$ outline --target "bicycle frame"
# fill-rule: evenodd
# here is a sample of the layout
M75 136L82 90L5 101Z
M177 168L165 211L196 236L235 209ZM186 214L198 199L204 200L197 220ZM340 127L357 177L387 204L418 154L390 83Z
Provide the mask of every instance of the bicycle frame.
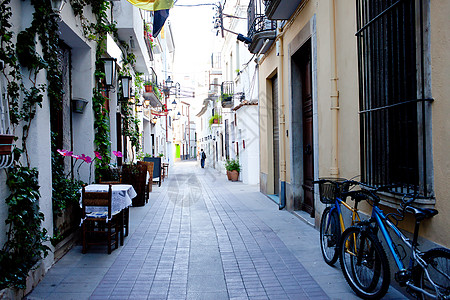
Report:
M359 216L357 207L352 207L342 200L340 198L336 197L336 199L335 204L331 207L330 211L330 215L335 210L337 210L341 229L341 233L343 233L346 228L344 222L342 214L342 212L340 204L341 204L345 207L352 212L352 219L351 226L355 225L355 221L357 218L359 223L361 220ZM331 218L329 218L327 224L327 228L329 228L331 222Z
M396 235L411 249L413 249L412 244L408 238L402 234L400 230L388 219L383 212L379 207L374 205L372 211L372 219L375 220L385 240L397 266L400 271L404 271L406 270L402 261L399 256L397 252L397 248L392 239L385 225L385 224L390 228L391 228ZM410 267L412 267L413 259L411 255Z
M417 262L424 271L429 281L433 284L437 292L438 290L436 286L430 277L427 268L427 264L420 256L421 252L415 247L414 242L411 242L386 216L380 208L376 205L374 205L372 211L372 220L375 220L388 246L389 250L392 255L397 266L400 272L406 272L407 270L404 265L398 254L396 245L394 243L388 231L387 230L386 225L407 245L410 250L411 248L411 253L409 265L409 269L412 269L414 266L414 262ZM422 289L416 286L410 281L406 282L406 284L410 288L427 295L430 297L434 297L435 296Z

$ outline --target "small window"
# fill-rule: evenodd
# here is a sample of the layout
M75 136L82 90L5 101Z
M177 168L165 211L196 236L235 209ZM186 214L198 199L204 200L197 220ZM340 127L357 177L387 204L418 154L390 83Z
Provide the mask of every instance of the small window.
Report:
M10 133L11 128L10 127L9 111L8 102L6 94L6 83L3 74L0 74L0 134L6 134Z

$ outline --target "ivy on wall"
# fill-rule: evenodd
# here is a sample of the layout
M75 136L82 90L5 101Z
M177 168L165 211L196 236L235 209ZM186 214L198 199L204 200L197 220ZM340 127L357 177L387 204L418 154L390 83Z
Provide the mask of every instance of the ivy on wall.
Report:
M39 174L37 168L31 168L27 148L27 140L32 121L36 115L37 107L42 105L45 90L52 103L56 103L61 90L57 88L60 80L56 71L49 70L48 66L54 63L54 43L58 41L56 15L51 9L50 1L30 1L35 9L31 26L18 34L16 45L13 41L14 34L11 30L10 19L12 15L10 4L10 0L0 2L0 51L0 57L5 63L5 67L2 72L7 81L7 90L6 97L8 101L12 131L17 136L16 128L21 126L22 130L21 134L22 148L16 147L14 151L14 166L7 171L7 179L6 183L11 193L5 202L8 206L7 229L7 240L0 251L0 288L11 287L24 288L29 270L33 267L36 262L47 255L49 249L44 243L47 239L47 231L40 226L45 217L40 211L38 203L40 198L38 178ZM36 78L41 69L46 69L48 85L38 85ZM25 87L21 66L28 71L28 78L31 84L30 88ZM43 58L36 52L36 35L42 47ZM22 165L21 154L25 154L26 165Z
M95 135L94 141L97 151L105 158L98 162L97 169L103 169L107 168L111 157L110 149L111 145L110 139L109 114L105 107L106 99L101 92L102 82L104 78L102 58L105 53L106 47L106 40L107 34L111 34L120 46L123 52L121 75L126 75L131 76L133 72L133 66L136 61L135 55L129 51L129 45L125 42L119 41L116 25L108 21L107 11L110 7L110 1L80 0L70 0L75 15L80 19L85 37L89 39L97 42L96 55L96 66L95 77L97 81L97 85L93 91L93 98L92 100L95 119L94 123ZM133 105L127 101L121 101L122 125L122 134L130 139L131 144L137 153L140 148L139 137L139 121L133 113ZM92 12L96 17L96 23L89 22L83 15L83 7L90 4L92 8Z

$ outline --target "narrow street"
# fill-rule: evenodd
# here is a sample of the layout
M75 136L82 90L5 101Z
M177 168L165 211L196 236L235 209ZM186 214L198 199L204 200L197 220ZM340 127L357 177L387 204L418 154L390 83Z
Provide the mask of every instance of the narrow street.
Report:
M324 263L320 251L318 231L287 211L279 211L276 204L259 192L258 187L245 185L240 182L228 182L225 176L209 169L201 169L196 161L176 163L169 171L169 176L160 187L154 186L148 203L143 207L132 207L130 211L130 234L125 240L125 244L108 255L104 247L89 249L87 254L82 254L80 245L73 248L53 266L27 299L240 299L358 299L345 281L338 267L332 268ZM402 299L403 295L391 287L385 299Z

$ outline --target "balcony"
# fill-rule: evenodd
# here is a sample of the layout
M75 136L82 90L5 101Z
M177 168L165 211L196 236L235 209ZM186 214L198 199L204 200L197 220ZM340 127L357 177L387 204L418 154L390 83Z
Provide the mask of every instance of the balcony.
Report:
M223 108L229 108L233 107L234 103L233 99L234 93L234 83L231 81L225 81L227 82L223 82L221 86L221 103Z
M265 14L269 20L287 20L291 17L298 7L305 0L265 0Z
M153 61L153 54L155 43L153 38L152 33L149 29L150 28L148 24L145 21L144 26L144 35L145 45L146 45L150 60L151 61Z
M161 91L158 86L157 77L156 73L154 72L153 68L149 68L151 69L151 73L149 76L145 76L144 79L144 91L143 95L144 99L144 104L145 108L150 106L155 108L157 107L161 107L163 98Z
M265 54L270 47L273 43L275 39L276 35L276 21L269 20L264 13L264 7L261 0L251 0L247 9L248 31L247 37L251 39L251 43L249 45L249 51L254 54L259 53Z
M136 71L143 73L148 73L148 69L151 65L152 53L145 44L146 44L146 39L144 35L145 20L146 12L143 12L138 8L132 5L126 0L115 1L113 7L114 19L116 22L117 32L119 40L126 42L130 48L129 50L136 56ZM152 19L148 18L146 19L150 20Z

